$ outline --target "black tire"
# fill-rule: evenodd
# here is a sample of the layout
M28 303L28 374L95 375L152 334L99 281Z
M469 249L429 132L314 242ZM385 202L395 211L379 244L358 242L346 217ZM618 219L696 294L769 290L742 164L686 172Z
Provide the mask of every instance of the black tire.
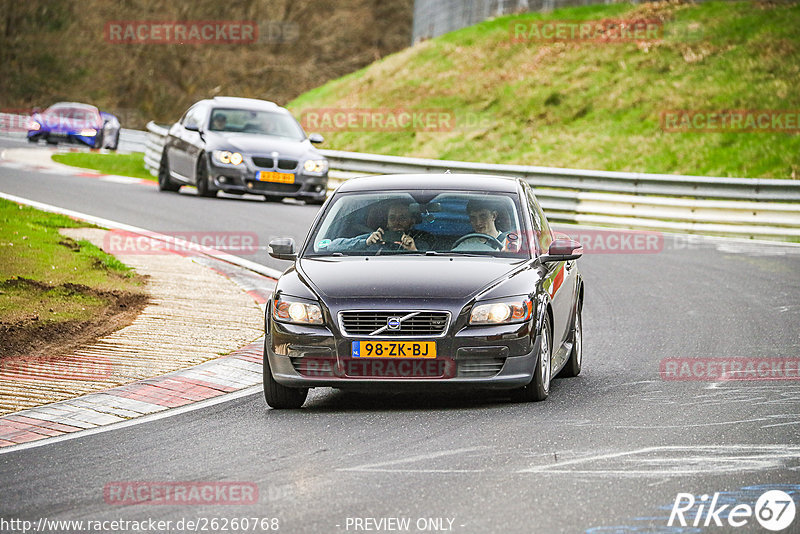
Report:
M103 144L104 138L103 131L102 129L97 132L93 148L97 149L101 149L103 148Z
M180 185L173 182L169 174L169 165L167 155L165 150L160 162L158 174L158 185L159 191L176 192L180 189Z
M577 377L581 371L582 363L582 310L579 302L577 309L575 321L573 347L568 360L565 366L557 377Z
M546 316L539 336L540 346L539 354L531 382L527 385L511 391L512 400L516 402L523 402L542 401L546 399L549 394L551 378L552 334L548 317Z
M269 365L267 346L267 340L265 339L263 358L263 387L265 399L268 405L274 409L299 409L304 403L308 394L308 388L290 388L277 383L272 375Z
M206 197L216 197L216 191L210 189L209 182L208 167L202 154L198 160L196 174L196 185L199 196Z
M113 143L108 147L108 149L113 150L117 150L119 142L119 138L120 134L117 130Z
M324 197L320 199L307 199L306 198L305 203L311 205L321 205L325 203L326 198Z
M264 198L267 203L280 203L283 201L284 197L280 196L266 195L264 195Z

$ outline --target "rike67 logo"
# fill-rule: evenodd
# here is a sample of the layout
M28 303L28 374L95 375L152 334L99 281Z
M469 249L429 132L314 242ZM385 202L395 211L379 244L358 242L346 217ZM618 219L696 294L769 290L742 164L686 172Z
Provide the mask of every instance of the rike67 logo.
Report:
M694 527L722 527L726 529L742 527L751 523L754 518L764 528L771 531L782 531L791 525L795 518L796 506L791 496L782 490L769 490L759 496L754 506L744 503L736 503L721 497L721 493L714 493L711 498L706 494L697 499L690 493L678 493L674 502L667 526Z

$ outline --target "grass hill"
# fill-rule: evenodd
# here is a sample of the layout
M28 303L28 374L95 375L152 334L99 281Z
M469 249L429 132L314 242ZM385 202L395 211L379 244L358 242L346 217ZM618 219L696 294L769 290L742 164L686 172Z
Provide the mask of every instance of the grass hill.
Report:
M297 117L322 109L439 109L456 116L456 126L440 132L410 128L398 131L324 131L326 148L434 158L608 170L751 177L798 178L800 174L800 134L781 132L666 132L659 123L663 110L791 110L800 111L800 5L795 2L708 2L694 5L672 0L653 4L615 4L562 9L546 14L527 14L498 18L424 42L384 58L360 70L305 93L288 104ZM662 39L628 42L543 41L532 39L512 43L510 30L513 20L530 24L561 20L638 19L658 20L663 32Z

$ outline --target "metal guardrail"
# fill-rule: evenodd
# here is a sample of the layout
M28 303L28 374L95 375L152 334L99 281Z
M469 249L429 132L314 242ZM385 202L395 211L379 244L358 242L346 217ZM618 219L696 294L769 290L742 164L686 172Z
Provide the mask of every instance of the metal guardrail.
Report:
M549 218L554 221L667 231L759 238L800 240L800 180L724 178L580 170L531 166L480 163L388 156L329 150L321 150L331 164L329 186L334 187L350 177L366 174L424 173L460 172L519 176L536 188L536 193ZM145 165L156 176L167 129L152 122L147 125L148 131L145 152Z
M163 150L164 140L168 132L168 128L157 124L151 121L147 125L147 133L145 143L144 158L145 166L153 176L157 176Z
M332 169L382 174L404 173L461 172L507 175L522 177L536 187L635 194L640 195L680 196L703 198L800 202L800 180L759 179L687 176L569 169L533 166L479 163L390 156L328 150L323 150L324 155L330 160Z

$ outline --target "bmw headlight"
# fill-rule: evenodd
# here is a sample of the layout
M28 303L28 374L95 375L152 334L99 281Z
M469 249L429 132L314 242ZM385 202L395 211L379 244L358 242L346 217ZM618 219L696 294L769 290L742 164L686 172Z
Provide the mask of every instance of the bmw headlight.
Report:
M324 159L318 160L306 160L304 163L304 168L306 172L315 173L325 173L328 169L328 161Z
M233 165L235 166L241 164L243 161L243 157L241 153L228 151L224 150L213 150L212 153L212 158L215 163L227 165Z
M40 123L34 120L31 120L29 124L28 129L33 131L37 131L41 129L41 127Z
M312 324L319 325L323 324L322 315L322 310L318 304L280 295L273 299L272 314L274 320L298 324Z
M531 300L525 297L518 297L505 300L496 301L489 303L476 304L473 308L470 315L469 324L474 325L487 325L506 324L523 322L529 320L533 313L533 304Z
M80 129L79 134L80 136L91 137L97 135L97 130L92 128L91 128Z

